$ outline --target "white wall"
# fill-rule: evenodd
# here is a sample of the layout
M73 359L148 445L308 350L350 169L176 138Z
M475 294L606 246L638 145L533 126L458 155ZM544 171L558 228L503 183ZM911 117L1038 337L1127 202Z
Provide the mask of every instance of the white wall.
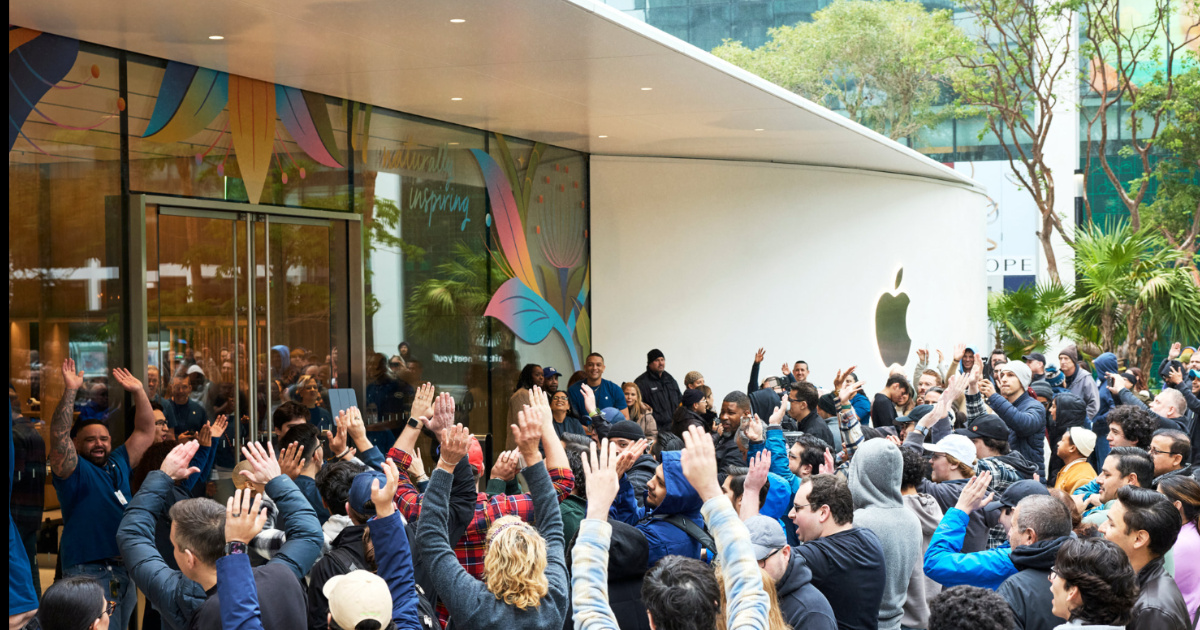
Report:
M768 349L761 377L777 373L783 361L807 360L814 383L829 390L836 370L855 363L870 392L878 391L887 373L876 345L875 306L882 293L892 291L898 269L905 269L900 291L909 294L908 329L912 344L907 365L914 366L917 347L942 348L949 354L954 343L986 344L985 196L978 191L931 180L840 169L745 162L592 156L591 160L593 347L606 356L606 379L630 381L644 370L647 350L658 347L665 353L668 369L681 383L688 370L700 370L719 399L733 389L745 390L756 348Z

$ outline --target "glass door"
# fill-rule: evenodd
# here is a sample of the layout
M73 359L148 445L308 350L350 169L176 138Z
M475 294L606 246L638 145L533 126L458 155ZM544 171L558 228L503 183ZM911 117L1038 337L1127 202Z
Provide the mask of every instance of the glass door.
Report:
M216 469L227 473L241 459L240 448L250 440L269 440L276 436L272 412L290 400L306 407L314 424L333 429L329 389L351 387L348 366L350 336L346 289L349 279L345 242L350 234L345 221L146 203L146 267L148 363L151 382L158 381L155 392L179 438L190 437L221 414L231 421L218 453Z

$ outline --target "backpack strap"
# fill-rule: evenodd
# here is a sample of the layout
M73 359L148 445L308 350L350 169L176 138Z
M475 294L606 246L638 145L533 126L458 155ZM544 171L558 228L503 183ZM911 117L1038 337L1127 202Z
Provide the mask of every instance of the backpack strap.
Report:
M690 537L695 540L715 558L717 554L715 542L709 533L704 529L695 524L693 521L680 514L674 514L668 515L656 514L651 516L652 520L664 521L683 531Z

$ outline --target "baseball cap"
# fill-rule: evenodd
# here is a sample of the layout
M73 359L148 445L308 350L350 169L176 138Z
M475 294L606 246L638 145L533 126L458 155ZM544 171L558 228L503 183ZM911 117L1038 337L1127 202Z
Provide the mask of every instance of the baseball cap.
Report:
M955 431L957 434L965 436L969 439L987 438L1001 440L1008 440L1010 432L1006 424L997 416L993 414L986 414L973 420L967 427Z
M1031 479L1027 479L1012 483L1000 496L999 500L993 501L984 508L987 511L994 511L1004 507L1013 508L1024 498L1033 495L1049 495L1048 489L1039 482Z
M379 471L369 470L358 474L354 478L348 496L348 502L353 510L365 516L374 516L375 508L371 498L371 486L373 480L378 479L380 488L384 487L387 482L386 475Z
M561 373L551 367L543 367L543 375L544 379L548 379L560 376Z
M473 434L470 439L467 455L469 464L475 469L481 477L484 473L484 469L483 452L480 443Z
M1095 433L1091 430L1081 427L1071 427L1068 432L1072 443L1080 452L1085 457L1089 457L1094 452L1097 438Z
M931 452L949 454L959 461L970 466L975 464L976 458L976 450L974 444L965 436L956 434L952 434L945 437L940 441L934 444L924 443L924 449Z
M193 365L187 368L186 374L198 373L203 375L204 373L202 369L199 365Z
M935 405L927 404L915 406L907 416L902 416L898 417L894 420L894 424L901 425L911 422L918 422L931 412Z
M1046 360L1045 356L1041 353L1037 352L1032 352L1022 356L1022 360L1027 362L1032 360L1041 362L1044 366L1046 364Z
M322 591L329 603L329 610L336 624L342 628L355 628L362 622L369 619L374 620L383 628L392 622L393 606L391 594L387 583L383 578L364 570L355 570L343 575L332 576L324 585Z
M778 521L769 517L760 514L752 517L744 522L749 532L756 559L760 561L766 558L788 544L782 527Z

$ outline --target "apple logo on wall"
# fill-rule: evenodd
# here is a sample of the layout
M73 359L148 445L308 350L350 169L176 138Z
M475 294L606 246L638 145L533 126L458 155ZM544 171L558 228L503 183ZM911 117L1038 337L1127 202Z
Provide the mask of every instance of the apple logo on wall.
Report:
M887 293L883 294L878 301L875 314L877 343L881 357L885 366L905 363L911 346L911 341L907 327L907 312L910 302L909 296L905 293L901 292L894 295ZM895 288L899 289L903 275L902 267L896 275Z

